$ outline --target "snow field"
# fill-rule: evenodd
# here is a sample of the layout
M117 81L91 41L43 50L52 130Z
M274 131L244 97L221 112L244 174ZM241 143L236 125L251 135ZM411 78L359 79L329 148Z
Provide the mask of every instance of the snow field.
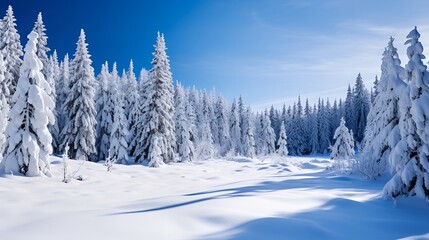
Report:
M336 176L333 172L324 170L333 163L329 159L309 157L268 157L262 160L242 158L213 159L188 163L174 164L159 168L150 168L138 165L115 165L112 172L107 172L106 167L99 163L84 162L78 174L83 177L83 181L73 180L67 184L61 182L62 163L60 158L51 157L53 178L41 177L32 178L7 175L0 178L0 233L2 239L197 239L386 239L419 236L423 238L429 234L429 227L426 222L429 211L429 206L420 199L410 198L398 200L396 204L379 196L385 181L367 182L355 177ZM69 160L69 168L72 172L80 166L81 161Z

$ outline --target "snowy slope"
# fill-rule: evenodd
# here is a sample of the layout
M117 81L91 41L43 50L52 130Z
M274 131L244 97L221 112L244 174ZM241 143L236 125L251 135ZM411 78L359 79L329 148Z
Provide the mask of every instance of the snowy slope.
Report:
M192 163L176 164L155 169L137 165L132 166L116 165L112 172L107 172L106 167L98 163L84 162L79 173L84 181L74 180L67 184L61 182L61 162L59 158L51 157L54 178L32 178L6 175L0 178L0 239L152 239L392 239L416 236L429 239L429 226L427 222L429 214L429 205L420 199L401 199L396 203L378 197L384 182L365 182L353 177L337 176L324 169L331 164L330 160L319 158L268 158L263 160L239 158L206 160ZM80 162L71 160L68 168L77 169Z

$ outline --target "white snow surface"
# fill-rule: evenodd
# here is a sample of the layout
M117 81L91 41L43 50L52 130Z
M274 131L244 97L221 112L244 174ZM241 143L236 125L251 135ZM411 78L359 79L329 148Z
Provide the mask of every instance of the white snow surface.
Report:
M333 162L325 157L267 157L263 159L233 158L204 160L166 165L160 168L151 168L140 165L115 165L110 173L102 163L84 162L77 175L83 176L83 181L73 180L67 184L62 182L62 160L57 157L51 157L51 171L55 177L26 177L0 174L0 239L60 239L64 240L107 239L333 239L429 239L429 227L427 221L429 214L429 204L418 198L402 198L395 203L380 196L386 178L376 182L363 181L353 176L338 176L326 168ZM69 160L68 170L74 172L83 161Z

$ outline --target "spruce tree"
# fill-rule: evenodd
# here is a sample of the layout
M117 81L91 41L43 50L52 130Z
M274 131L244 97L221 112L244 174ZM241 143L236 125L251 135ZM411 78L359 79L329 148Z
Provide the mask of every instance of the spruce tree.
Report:
M8 122L10 108L8 102L7 103L7 98L9 95L9 89L7 85L6 86L6 81L5 74L6 70L3 59L3 55L1 51L0 52L0 163L3 157L4 145L6 141L5 132L6 127L9 121Z
M280 129L279 137L277 143L278 148L277 149L277 154L279 154L281 156L286 156L288 155L287 142L287 137L286 133L285 126L284 122L282 121Z
M48 37L47 37L45 32L46 30L44 23L43 24L42 14L43 13L39 12L37 19L33 28L33 31L37 33L38 35L37 51L36 53L39 59L42 63L44 67L43 66L42 72L46 80L48 78L49 70L47 67L49 62L49 59L47 54L50 50L47 46L47 41Z
M94 71L91 65L92 63L87 47L86 39L84 30L82 29L77 43L77 47L72 64L72 69L68 88L70 89L69 93L64 103L65 112L68 114L68 119L62 133L64 137L62 144L61 150L67 145L69 146L69 154L72 159L89 160L90 156L96 153L95 144L96 131L95 130L96 119L95 104L94 100L96 84L94 78Z
M353 108L355 116L355 127L352 129L355 135L355 139L357 142L361 142L364 136L365 127L367 124L367 116L369 112L370 108L370 98L369 94L364 85L360 72L356 79L354 90L353 104Z
M354 157L354 140L351 131L345 126L345 122L344 118L341 118L340 125L336 130L334 136L336 140L335 144L331 147L332 151L330 157L332 159L336 160L334 166L338 173L343 173L347 171L349 167L348 161Z
M423 46L419 40L420 34L415 27L407 36L408 40L404 43L409 45L406 52L409 60L405 67L408 86L399 99L399 109L401 113L399 128L401 137L400 140L391 154L389 161L394 169L395 174L385 186L383 191L385 195L394 198L401 196L411 196L416 195L429 201L429 150L428 146L429 142L429 136L427 132L429 122L428 117L429 107L428 103L429 99L429 74L427 71L427 66L423 64L424 55L423 54Z
M176 142L174 131L173 112L174 114L173 101L173 89L172 78L168 56L167 56L164 36L158 33L155 49L152 62L153 67L150 72L150 86L147 95L147 109L143 112L145 125L143 125L143 129L137 149L136 157L137 161L141 161L147 158L150 167L158 167L165 163L175 162L175 154L174 150Z
M14 16L12 7L9 5L5 16L2 21L0 35L0 50L3 54L5 67L6 68L5 81L9 89L9 96L7 96L8 102L10 106L12 106L11 101L12 95L14 94L17 84L18 79L20 75L20 67L22 63L21 57L23 54L22 50L22 46L20 42L20 36L17 31L16 26L16 20Z
M243 145L242 147L244 156L252 158L255 157L256 153L256 149L254 135L254 130L252 112L250 107L248 107L246 111L246 114L244 119L245 135L243 141Z
M396 49L393 45L394 38L391 38L383 54L381 69L382 71L380 81L377 85L378 93L371 109L368 115L367 124L365 131L365 136L363 140L363 149L358 159L358 171L369 179L375 179L381 175L385 170L388 159L393 149L400 139L400 135L398 125L400 116L398 103L401 92L405 89L406 85L404 81L400 78L404 70L400 65L401 63Z
M36 53L37 49L37 42L38 34L32 31L28 36L28 42L25 48L24 60L20 70L20 75L18 82L17 89L12 98L13 106L10 112L10 118L14 120L7 125L6 134L7 138L6 142L5 155L2 164L6 173L22 174L28 176L35 176L42 175L51 176L49 156L52 152L52 137L48 130L48 125L53 118L52 110L54 105L53 101L49 96L51 90L41 71L43 66Z

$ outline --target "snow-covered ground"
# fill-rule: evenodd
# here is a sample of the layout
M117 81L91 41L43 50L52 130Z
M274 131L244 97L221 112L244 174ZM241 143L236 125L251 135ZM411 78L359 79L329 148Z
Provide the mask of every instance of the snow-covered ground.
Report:
M263 160L241 158L215 159L183 164L176 164L155 169L137 165L115 165L112 172L107 172L106 167L99 163L84 162L78 174L83 176L83 181L74 180L67 184L61 182L62 160L52 157L54 178L8 176L0 177L0 239L74 239L212 239L392 239L403 238L416 239L429 238L429 204L422 200L413 198L399 200L396 204L379 196L384 181L366 182L354 177L336 176L333 172L324 170L332 163L328 159L311 157L267 158ZM71 171L78 168L80 162L71 160L69 166Z

